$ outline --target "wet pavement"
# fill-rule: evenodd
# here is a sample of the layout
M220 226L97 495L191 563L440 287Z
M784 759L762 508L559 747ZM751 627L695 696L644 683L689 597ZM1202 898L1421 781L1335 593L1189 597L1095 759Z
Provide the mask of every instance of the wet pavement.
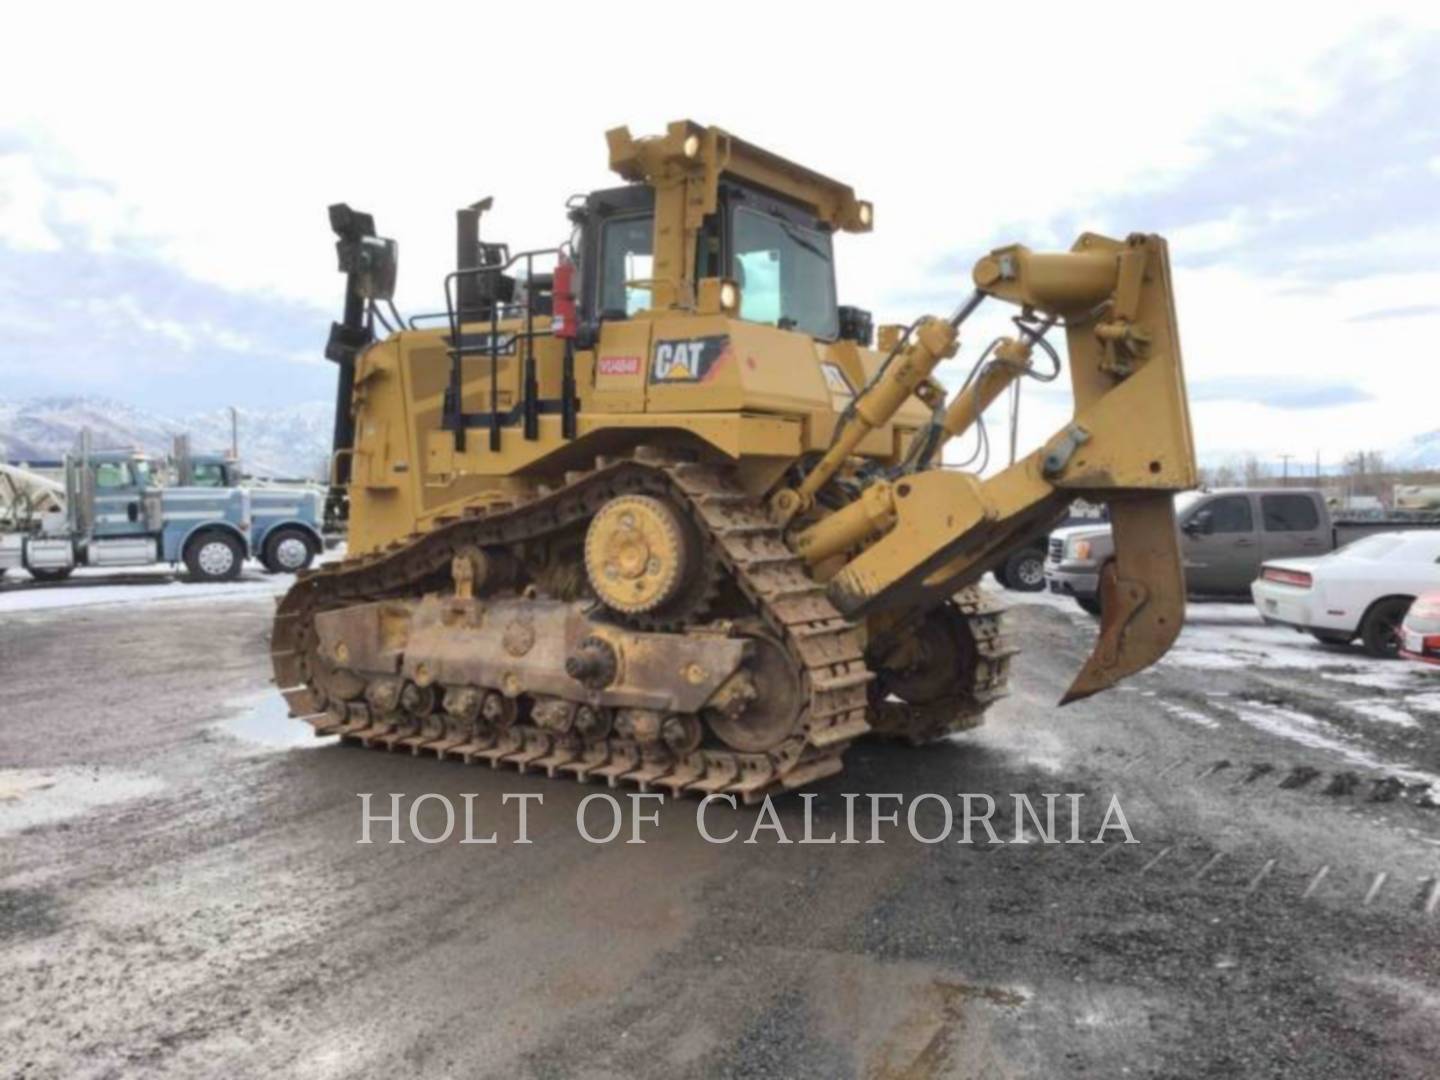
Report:
M576 826L582 800L605 789L315 741L266 692L269 595L241 595L150 607L88 606L25 613L0 623L0 1019L0 1073L21 1076L762 1076L791 1077L1432 1076L1440 1051L1440 830L1430 779L1440 775L1440 683L1429 670L1379 662L1262 627L1242 605L1193 605L1185 636L1167 661L1117 691L1058 711L1053 704L1085 652L1093 622L1048 600L1019 606L1015 689L981 730L927 751L868 744L851 749L845 774L773 809L710 807L706 843L692 801L643 806L659 823L635 825L628 800L615 842L589 843ZM964 794L994 797L996 842L957 843ZM1115 799L1138 843L1090 843ZM361 793L379 815L399 795L399 845L379 819L362 845ZM1047 793L1059 797L1054 835L1082 843L1041 844ZM956 829L941 843L920 843L905 825L911 806L921 836L943 831L945 803ZM871 829L869 794L899 821ZM854 831L859 843L804 843L807 810L812 840ZM604 833L608 808L592 800L585 821ZM445 831L448 807L459 815L448 841L418 843Z

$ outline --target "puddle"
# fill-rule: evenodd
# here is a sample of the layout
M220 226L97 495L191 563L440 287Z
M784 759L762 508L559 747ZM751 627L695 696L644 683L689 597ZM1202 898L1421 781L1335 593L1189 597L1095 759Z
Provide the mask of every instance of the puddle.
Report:
M0 769L0 835L10 835L35 826L51 824L82 815L101 806L140 798L158 792L164 786L159 779L142 775L68 768L50 769Z
M329 745L338 741L336 736L316 737L310 725L288 715L288 707L283 697L275 690L233 701L230 706L241 710L238 714L215 725L214 730L258 748L275 751L310 748Z

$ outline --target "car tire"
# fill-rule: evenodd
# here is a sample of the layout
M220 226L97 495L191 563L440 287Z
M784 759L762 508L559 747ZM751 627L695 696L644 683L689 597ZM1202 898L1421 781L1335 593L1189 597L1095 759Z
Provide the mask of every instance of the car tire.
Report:
M1075 596L1075 601L1085 612L1095 617L1100 617L1102 613L1102 608L1098 596L1094 597L1085 597Z
M1354 637L1353 633L1338 631L1312 629L1308 632L1319 642L1323 644L1337 646L1348 646Z
M69 577L73 571L73 567L53 568L32 568L26 567L27 571L34 580L41 582L50 582L59 581Z
M269 573L295 573L309 568L316 555L316 545L312 537L299 528L283 527L274 531L267 537L263 546L262 562Z
M1362 644L1366 652L1375 658L1390 659L1399 657L1399 628L1412 602L1410 597L1389 597L1373 603L1360 622L1360 635Z
M184 562L193 580L210 582L233 581L240 575L245 555L243 547L238 539L228 532L211 530L196 535L187 543L184 553Z
M1042 591L1045 587L1044 564L1044 556L1032 550L1023 550L1014 553L1006 560L1003 569L1005 587L1014 591L1029 592Z

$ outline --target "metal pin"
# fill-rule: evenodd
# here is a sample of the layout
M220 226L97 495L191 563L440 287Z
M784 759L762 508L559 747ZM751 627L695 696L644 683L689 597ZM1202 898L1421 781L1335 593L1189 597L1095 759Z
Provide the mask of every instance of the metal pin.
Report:
M1440 876L1437 876L1432 882L1430 891L1424 905L1424 913L1428 916L1433 915L1440 905Z
M1224 857L1224 852L1216 852L1195 874L1193 880L1197 882L1207 875Z
M1158 863L1173 850L1173 845L1163 849L1147 863L1143 866L1139 872L1143 874L1147 872Z
M1188 759L1182 757L1163 769L1157 774L1157 778L1162 777L1173 771L1182 765L1187 763Z
M1327 864L1321 866L1314 876L1302 895L1302 899L1307 899L1313 895L1330 872L1330 866Z
M1387 871L1381 871L1376 874L1370 887L1364 899L1362 906L1369 906L1382 890L1389 875Z
M1250 895L1254 893L1273 870L1277 862L1276 858L1272 858L1267 861L1256 875L1250 882L1245 890L1245 895Z

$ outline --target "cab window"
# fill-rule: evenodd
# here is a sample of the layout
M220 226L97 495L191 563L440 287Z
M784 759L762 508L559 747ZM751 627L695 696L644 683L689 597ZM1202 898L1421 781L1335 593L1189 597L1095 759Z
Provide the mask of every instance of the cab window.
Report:
M1218 534L1223 533L1238 533L1253 532L1254 526L1249 497L1241 495L1218 498L1206 505L1202 510L1210 512L1211 532Z
M602 267L600 277L601 286L600 311L608 314L623 311L627 317L651 306L650 289L629 287L626 282L647 281L653 277L653 220L650 215L616 218L606 221L603 227L600 248Z
M225 472L225 467L220 463L194 463L192 474L192 485L199 487L222 488L227 486Z
M122 488L133 486L130 468L127 463L119 462L102 462L95 465L95 488L102 490Z
M1267 532L1286 532L1313 531L1319 527L1319 517L1314 501L1306 495L1282 495L1262 495L1261 502L1264 527Z
M740 288L740 318L797 330L828 341L838 334L830 235L804 227L775 214L739 206L735 211L732 233L732 274Z

